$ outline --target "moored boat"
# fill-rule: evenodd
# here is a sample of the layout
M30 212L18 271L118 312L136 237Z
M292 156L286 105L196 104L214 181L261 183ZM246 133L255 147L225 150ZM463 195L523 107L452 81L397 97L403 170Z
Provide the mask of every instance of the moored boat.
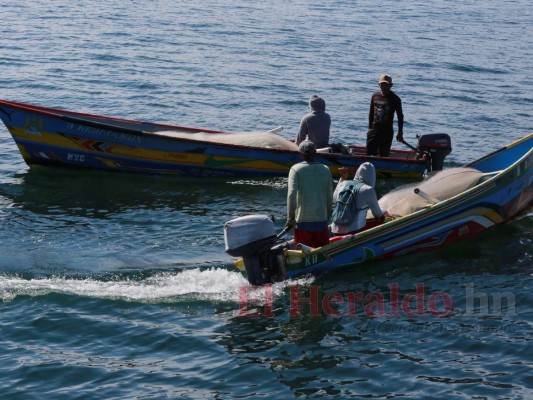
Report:
M410 207L395 207L398 214L390 216L385 223L356 234L332 238L329 244L319 248L297 247L286 241L277 240L272 222L263 216L244 216L227 222L224 227L227 254L240 258L235 263L253 285L260 285L306 274L356 266L365 262L421 252L436 250L456 242L470 238L490 228L508 221L530 210L533 206L533 133L523 138L458 169L446 170L438 173L415 188L399 189L388 194L379 201L392 199L391 205L397 204L396 198L407 198L411 192L418 201L407 202Z
M300 161L296 145L273 132L234 133L137 121L82 113L15 102L0 100L0 117L13 137L27 165L38 164L120 171L205 177L286 176L291 166ZM316 157L318 161L328 166L335 176L339 168L346 167L353 173L362 162L370 161L374 164L379 178L421 178L426 171L441 169L445 157L451 150L451 141L447 134L421 134L416 150L392 150L389 158L367 156L365 147L350 145L338 145L336 153L326 149Z

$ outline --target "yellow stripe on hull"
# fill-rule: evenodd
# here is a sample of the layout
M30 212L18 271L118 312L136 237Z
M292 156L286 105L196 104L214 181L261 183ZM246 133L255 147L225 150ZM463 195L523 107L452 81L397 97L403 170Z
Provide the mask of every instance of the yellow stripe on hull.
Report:
M278 163L266 160L253 160L245 158L240 158L220 156L213 156L205 154L193 153L181 153L157 150L144 149L132 146L117 144L103 144L105 151L101 151L91 148L83 146L80 142L58 134L42 131L37 134L33 133L21 128L15 128L10 130L12 135L19 146L21 153L25 159L31 159L30 155L18 141L34 142L47 146L56 147L77 152L83 151L91 153L96 156L104 163L112 168L114 167L114 161L105 159L105 154L157 162L174 163L183 164L207 168L234 167L244 170L261 170L277 172L288 172L290 165L283 163ZM92 142L97 143L100 141L87 139L87 142Z

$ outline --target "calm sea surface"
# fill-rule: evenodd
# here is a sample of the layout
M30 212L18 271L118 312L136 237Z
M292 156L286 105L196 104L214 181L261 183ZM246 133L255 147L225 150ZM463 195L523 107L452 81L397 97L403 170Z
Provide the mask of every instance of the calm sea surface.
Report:
M235 217L255 213L274 213L278 230L284 223L286 180L199 180L27 167L3 124L0 131L0 391L2 399L54 399L215 398L219 399L294 398L429 398L522 399L533 398L533 276L533 214L438 253L407 257L354 270L274 285L271 304L265 290L244 292L246 303L238 301L247 281L231 269L233 259L224 253L223 223ZM369 100L381 73L389 73L404 104L406 139L414 145L417 133L444 132L452 136L454 150L446 166L457 166L477 158L532 132L533 80L533 4L528 0L399 2L330 0L320 1L107 1L55 0L24 2L0 0L0 98L96 114L231 131L267 130L284 125L283 136L293 139L312 93L324 97L333 120L332 135L340 141L364 143ZM368 300L353 310L343 306L335 316L322 300L335 295L345 300L360 292ZM317 317L304 301L317 291ZM403 306L395 310L391 300L395 289ZM379 182L381 194L395 183Z

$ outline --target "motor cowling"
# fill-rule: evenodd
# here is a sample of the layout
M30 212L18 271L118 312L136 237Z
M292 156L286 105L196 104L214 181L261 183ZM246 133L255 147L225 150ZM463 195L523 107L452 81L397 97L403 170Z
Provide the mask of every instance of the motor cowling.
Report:
M436 134L425 134L418 136L418 143L417 150L420 155L429 157L431 171L439 171L443 169L445 157L449 155L452 150L450 135L442 133L440 134Z
M225 251L229 254L236 257L242 257L244 262L248 281L254 286L258 286L278 280L279 271L278 264L278 258L280 254L280 249L275 247L276 241L277 240L273 220L269 216L263 215L251 215L234 219L224 224Z

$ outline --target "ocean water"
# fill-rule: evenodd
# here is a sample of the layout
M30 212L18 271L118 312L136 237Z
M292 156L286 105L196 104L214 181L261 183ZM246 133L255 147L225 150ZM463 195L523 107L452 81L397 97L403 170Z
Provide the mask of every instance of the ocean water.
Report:
M245 279L232 269L232 258L224 253L223 223L235 217L255 213L274 214L278 230L284 224L286 179L206 180L27 167L6 129L0 126L0 391L2 399L124 399L147 398L221 399L292 398L425 398L532 399L533 269L532 214L440 252L407 257L319 277L306 277L264 289L250 290ZM87 1L51 0L27 2L0 1L0 98L96 114L231 131L258 131L284 126L283 137L294 138L311 94L323 96L333 120L332 136L343 142L364 143L369 102L381 73L389 73L404 104L406 141L415 143L417 134L439 132L451 134L454 150L447 160L447 167L464 164L532 132L533 77L531 40L533 5L528 1L400 2L328 0L317 3L301 1ZM350 298L359 294L366 300L350 308ZM378 182L382 194L396 183ZM327 302L333 298L344 302L337 309ZM400 308L390 299L400 297Z

